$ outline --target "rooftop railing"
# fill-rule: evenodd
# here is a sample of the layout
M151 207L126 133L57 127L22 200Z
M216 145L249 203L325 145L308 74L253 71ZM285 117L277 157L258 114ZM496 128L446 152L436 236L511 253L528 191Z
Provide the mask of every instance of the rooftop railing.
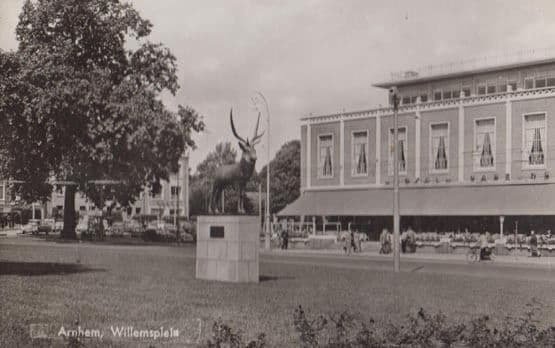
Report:
M537 61L553 58L555 58L555 47L546 48L522 50L506 54L481 57L435 65L428 65L413 69L394 72L390 74L390 82L402 81L428 77L445 75L455 73L495 67L528 62Z

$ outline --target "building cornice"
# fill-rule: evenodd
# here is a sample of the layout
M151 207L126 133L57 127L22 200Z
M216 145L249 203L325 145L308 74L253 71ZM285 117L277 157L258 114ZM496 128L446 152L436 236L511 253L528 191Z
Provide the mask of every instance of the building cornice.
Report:
M520 90L508 92L487 95L473 96L462 98L414 104L399 107L399 115L408 114L419 112L434 111L458 108L462 104L463 107L477 106L491 104L504 103L510 100L511 102L550 97L555 97L555 87L547 87L545 88ZM338 122L341 120L346 120L393 116L393 109L390 107L380 108L320 115L301 118L301 125L312 124L318 124L334 122Z
M496 187L519 185L551 185L555 184L555 180L544 180L541 179L537 180L522 180L506 182L507 181L479 182L463 182L439 183L408 183L410 184L400 183L400 188L405 189L439 188L452 187L472 187L476 188L490 186L498 186ZM317 186L313 186L309 188L304 188L302 192L315 191L325 191L348 190L355 190L378 189L391 190L394 186L391 184L361 184L359 185L347 185L341 186L337 185L323 186L325 185Z

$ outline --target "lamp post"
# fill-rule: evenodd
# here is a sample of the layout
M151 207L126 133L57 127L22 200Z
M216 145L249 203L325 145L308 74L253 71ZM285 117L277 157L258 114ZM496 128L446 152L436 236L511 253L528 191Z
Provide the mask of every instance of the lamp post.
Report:
M256 95L253 99L256 108L257 106L257 100L261 99L264 104L266 110L267 122L267 156L268 160L267 164L266 193L265 221L265 249L268 250L270 249L270 238L271 234L270 219L270 116L269 107L266 99L264 95L260 92L256 92ZM258 99L257 96L260 98Z
M398 149L399 151L398 136L398 116L399 94L397 87L390 87L389 93L390 103L392 104L394 113L394 135L393 148L394 154L393 159L393 170L394 174L393 187L393 191L394 195L393 200L393 243L394 265L394 271L399 273L400 269L400 220L399 209L400 211L399 202L400 198L399 193L399 156Z

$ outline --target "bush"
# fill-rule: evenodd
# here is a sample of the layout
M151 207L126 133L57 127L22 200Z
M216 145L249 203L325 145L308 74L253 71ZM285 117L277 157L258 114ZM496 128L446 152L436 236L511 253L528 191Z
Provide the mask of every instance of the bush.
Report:
M249 348L261 348L266 347L265 334L259 334L256 340L253 340L245 344L240 330L235 331L230 327L221 321L219 318L212 326L212 338L207 341L207 347L214 348L219 348L223 347L230 348L240 348L244 347Z
M526 310L521 317L507 317L500 325L496 325L488 316L480 316L467 322L451 322L443 313L430 314L421 308L417 313L409 315L403 323L390 322L377 324L373 319L363 320L360 315L347 312L317 315L311 318L300 305L293 313L293 324L301 347L336 347L340 348L355 347L490 347L494 348L531 347L555 347L555 327L540 328L536 316L544 306L533 298L532 302L526 305ZM241 331L235 331L219 319L212 327L212 338L207 341L207 347L240 347L257 348L266 346L265 334L259 334L257 339L244 344Z

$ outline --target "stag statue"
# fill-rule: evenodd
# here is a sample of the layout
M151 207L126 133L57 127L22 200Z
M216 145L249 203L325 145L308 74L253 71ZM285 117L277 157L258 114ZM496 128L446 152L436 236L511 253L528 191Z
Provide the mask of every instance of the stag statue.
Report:
M219 214L220 210L217 207L224 189L229 186L237 185L239 197L238 198L238 214L245 214L244 203L244 193L246 184L252 175L257 158L254 146L259 143L264 133L258 134L259 123L260 119L260 113L259 113L253 137L251 141L247 138L246 140L237 134L234 124L231 109L230 114L231 129L234 135L238 140L242 153L240 161L236 163L221 166L216 168L212 185L210 202L209 207L209 212ZM224 211L223 202L222 204L221 211Z

